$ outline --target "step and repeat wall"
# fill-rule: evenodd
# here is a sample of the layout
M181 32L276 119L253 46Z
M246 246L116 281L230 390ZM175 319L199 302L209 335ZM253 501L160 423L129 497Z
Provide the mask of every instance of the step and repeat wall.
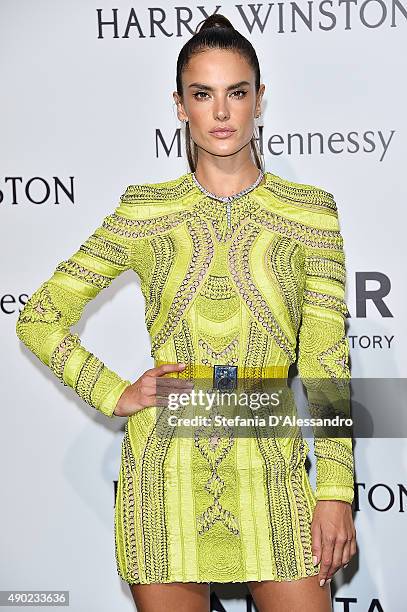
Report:
M348 335L350 340L352 375L356 378L399 382L399 393L381 399L380 416L395 423L396 436L382 437L369 419L369 405L363 407L364 418L371 423L372 435L355 439L356 485L355 516L359 550L347 568L337 573L332 583L334 610L401 612L407 608L403 582L406 568L407 451L402 423L398 424L398 401L405 402L403 381L406 371L405 267L403 262L406 233L404 145L406 136L406 2L386 0L315 2L244 3L108 2L2 0L0 7L0 116L1 126L0 229L3 258L0 303L2 350L1 502L0 519L1 547L0 590L68 590L71 611L79 612L135 609L128 586L117 576L114 552L113 518L124 418L109 419L83 402L18 341L15 331L16 318L26 300L112 211L128 184L167 181L189 171L184 150L184 129L177 117L173 96L177 55L200 21L215 11L224 14L256 48L261 66L261 82L266 85L258 138L267 170L292 181L317 185L334 194L339 211L347 262ZM127 271L88 305L81 320L73 328L86 347L126 379L135 380L153 364L144 318L144 303L137 275ZM238 611L254 609L245 584L212 585L212 610ZM310 479L315 485L315 459L310 452Z

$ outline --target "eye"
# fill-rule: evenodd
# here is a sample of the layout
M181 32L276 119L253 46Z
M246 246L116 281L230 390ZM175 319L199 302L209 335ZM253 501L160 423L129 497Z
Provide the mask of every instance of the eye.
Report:
M207 92L201 91L199 91L193 94L193 96L194 98L202 100L203 99L205 98L200 97L200 93L201 94L207 95Z
M241 99L245 97L247 93L247 91L243 90L237 90L231 93L232 96L233 94L236 98ZM194 92L193 97L199 100L203 100L207 98L204 97L207 96L207 92L203 91L199 91L195 93ZM235 95L235 94L239 94L240 95Z
M234 92L232 93L241 94L243 95L239 96L237 97L239 98L244 98L247 93L247 91L243 90L237 90Z

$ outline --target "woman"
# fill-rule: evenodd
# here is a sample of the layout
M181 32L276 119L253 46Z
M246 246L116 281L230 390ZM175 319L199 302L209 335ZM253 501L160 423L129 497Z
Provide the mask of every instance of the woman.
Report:
M159 406L166 406L170 392L191 392L198 378L235 384L239 380L287 377L288 367L295 362L298 338L298 365L301 378L335 377L347 381L349 348L343 325L348 310L344 301L345 279L344 254L335 201L330 193L312 185L296 184L263 170L253 133L265 88L260 82L258 59L252 46L221 14L209 16L182 49L177 62L177 91L173 94L180 120L186 122L187 154L191 172L169 182L129 186L115 209L68 260L60 263L52 276L29 298L16 323L19 338L88 404L110 416L127 416L115 510L116 560L119 575L129 583L138 610L208 611L210 582L247 582L259 611L331 611L329 582L335 571L349 562L356 549L351 505L354 497L352 440L316 438L317 486L313 492L304 465L309 447L300 434L284 441L258 436L234 438L228 429L211 439L197 427L191 436L177 436ZM145 301L145 322L150 335L155 365L133 383L120 377L81 345L80 339L69 327L78 321L86 304L123 271L132 268L138 273Z

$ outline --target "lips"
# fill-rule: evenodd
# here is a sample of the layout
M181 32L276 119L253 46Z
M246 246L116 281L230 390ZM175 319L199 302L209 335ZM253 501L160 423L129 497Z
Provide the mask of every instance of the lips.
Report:
M235 133L236 130L233 130L229 128L220 128L220 127L208 132L215 138L220 139L224 139L228 138Z
M231 133L236 131L230 128L220 128L220 127L210 131L210 133Z

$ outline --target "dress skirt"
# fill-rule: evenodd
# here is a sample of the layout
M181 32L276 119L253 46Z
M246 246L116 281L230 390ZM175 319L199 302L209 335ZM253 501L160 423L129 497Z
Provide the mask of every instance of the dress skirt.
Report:
M300 432L287 438L256 435L256 427L252 436L234 436L232 430L222 429L220 436L214 440L205 431L191 436L178 436L169 428L166 435L159 434L160 419L168 416L165 410L147 407L128 418L123 439L114 517L116 562L119 576L129 584L188 582L223 583L271 580L288 581L318 574L320 565L313 566L312 559L311 523L316 500L304 463L310 448Z

